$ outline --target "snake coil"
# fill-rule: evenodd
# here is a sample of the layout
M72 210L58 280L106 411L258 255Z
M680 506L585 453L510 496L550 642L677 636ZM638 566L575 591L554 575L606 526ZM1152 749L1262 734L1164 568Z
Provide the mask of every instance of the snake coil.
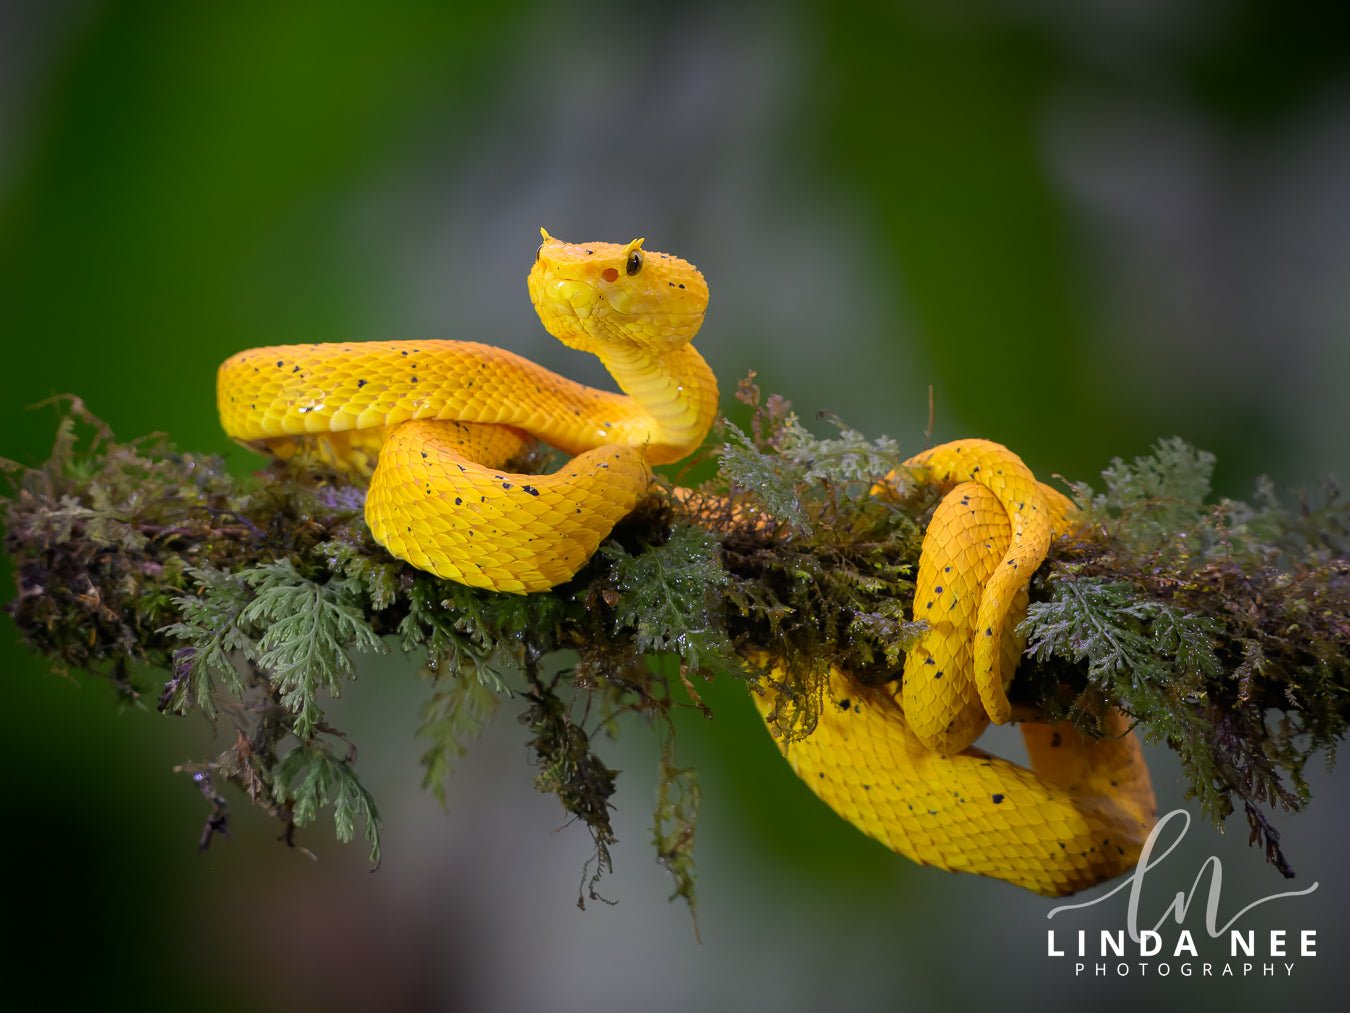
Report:
M237 353L218 369L218 407L225 432L245 445L286 458L305 451L370 478L365 517L376 539L394 555L443 578L514 594L544 590L569 580L649 487L652 465L680 460L703 440L718 410L717 382L690 341L703 322L709 295L703 276L684 259L643 249L643 242L570 244L544 236L528 278L531 299L545 327L565 345L597 355L623 391L622 396L575 383L499 347L467 341L427 340L269 346ZM1028 584L1055 535L1072 524L1071 505L1004 447L982 440L961 440L930 449L906 462L917 478L948 490L925 531L913 618L928 621L928 632L909 654L898 686L866 689L839 668L831 671L817 727L803 742L778 741L794 771L837 813L890 848L920 863L999 878L1041 893L1060 896L1117 875L1133 864L1156 814L1152 790L1138 741L1120 714L1111 716L1106 738L1090 742L1067 725L1023 724L1030 770L983 752L971 745L989 723L1011 718L1006 691L1022 647L1014 631L1026 609ZM501 469L534 439L573 455L559 472L524 476ZM767 654L752 652L752 660L782 680L781 664ZM766 719L775 707L772 687L756 703Z

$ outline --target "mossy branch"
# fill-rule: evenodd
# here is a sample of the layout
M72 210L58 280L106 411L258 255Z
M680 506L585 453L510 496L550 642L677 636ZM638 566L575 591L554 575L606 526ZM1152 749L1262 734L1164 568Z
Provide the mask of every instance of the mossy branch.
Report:
M153 699L165 714L199 713L234 727L234 741L220 756L182 765L211 805L201 846L228 827L227 783L284 822L287 840L330 805L340 840L364 830L377 863L380 816L356 774L356 748L325 719L324 705L353 675L352 655L396 648L418 659L431 687L422 715L426 783L437 792L472 738L505 704L519 712L537 757L536 783L588 827L597 849L578 902L594 899L615 839L609 817L616 776L592 745L622 712L642 715L657 729L659 786L652 827L657 856L675 878L675 895L694 903L692 848L700 794L694 772L677 764L671 708L686 697L701 708L696 680L721 675L755 683L764 676L740 660L745 648L764 648L788 659L788 680L771 721L779 735L801 736L812 728L823 675L835 664L874 684L892 680L918 627L909 620L920 534L937 494L904 484L893 500L869 494L904 456L890 439L869 440L839 424L829 440L808 433L781 397L763 399L750 379L738 394L752 412L748 433L725 423L702 457L717 457L718 475L692 490L666 488L648 498L574 580L547 593L523 597L478 591L434 578L393 559L372 541L362 519L362 490L339 476L279 467L240 481L216 459L178 452L160 439L120 442L74 398L65 404L51 457L34 468L7 462L6 545L17 572L17 596L7 607L29 645L59 667L107 676L129 702ZM1271 862L1290 875L1271 813L1302 808L1310 798L1303 767L1320 750L1331 760L1350 715L1350 510L1328 485L1318 504L1284 505L1264 482L1251 503L1208 499L1213 459L1178 440L1164 440L1149 457L1108 467L1103 490L1072 488L1087 523L1079 536L1060 540L1033 582L1027 650L1012 691L1021 717L1070 718L1090 732L1111 705L1125 709L1149 738L1177 750L1202 809L1218 823L1239 806Z

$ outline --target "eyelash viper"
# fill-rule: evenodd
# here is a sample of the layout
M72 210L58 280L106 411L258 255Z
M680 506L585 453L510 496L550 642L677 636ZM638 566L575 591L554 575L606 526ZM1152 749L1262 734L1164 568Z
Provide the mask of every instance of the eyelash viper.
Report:
M310 454L370 478L365 517L377 542L418 568L473 586L520 594L544 590L569 580L650 486L650 465L679 461L703 440L718 410L715 375L689 342L702 324L709 292L698 269L679 258L643 249L643 242L568 244L541 232L543 239L528 278L531 299L546 328L566 345L597 355L625 393L620 395L577 384L504 349L468 341L427 340L268 346L234 354L218 370L217 401L224 431L248 446L283 457ZM1133 865L1154 815L1152 790L1137 740L1113 714L1103 740L1087 741L1067 725L1023 724L1032 770L971 747L988 722L1010 719L1006 688L1022 647L1013 631L1026 608L1028 582L1071 509L1065 497L1039 484L1018 457L994 443L967 439L933 448L906 462L918 479L950 488L926 530L917 582L914 617L930 623L895 688L863 688L844 671L832 669L816 729L801 742L774 735L794 770L825 802L864 832L919 863L1000 878L1043 894L1066 894L1118 874ZM501 470L535 438L574 456L552 475L522 475ZM781 668L766 653L750 651L749 660L771 672L757 706L769 721Z
M228 359L218 371L217 398L223 427L232 438L284 457L307 451L359 472L376 460L366 500L366 519L376 539L394 555L443 578L498 591L524 593L545 590L569 579L588 560L616 522L630 512L650 484L649 465L677 461L696 449L711 425L718 408L717 384L711 369L689 342L703 321L709 293L701 273L680 258L642 250L642 238L626 244L568 244L544 234L528 279L531 298L547 329L567 345L597 355L628 397L577 384L504 349L472 342L436 340L274 346L247 350ZM532 437L575 456L557 473L545 476L512 474L501 469Z

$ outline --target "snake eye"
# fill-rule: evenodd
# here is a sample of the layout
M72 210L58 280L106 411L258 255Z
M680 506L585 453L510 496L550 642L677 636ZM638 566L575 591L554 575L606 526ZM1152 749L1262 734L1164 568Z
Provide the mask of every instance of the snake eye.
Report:
M638 274L642 267L643 263L642 253L635 249L629 256L626 265L626 272L630 277Z
M543 243L541 243L536 251L536 261L540 259L542 255Z

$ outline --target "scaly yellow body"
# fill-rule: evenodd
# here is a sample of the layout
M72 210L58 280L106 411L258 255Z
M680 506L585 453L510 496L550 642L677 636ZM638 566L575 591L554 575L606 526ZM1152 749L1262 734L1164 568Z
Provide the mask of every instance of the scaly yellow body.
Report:
M718 409L715 377L689 342L701 324L709 293L692 264L631 244L566 244L545 234L528 279L532 301L547 329L567 345L596 354L625 392L624 396L576 384L503 349L472 342L436 340L273 346L238 353L219 367L218 406L225 431L240 442L284 457L308 450L336 465L371 476L365 514L373 534L391 553L437 575L479 587L521 594L550 588L571 578L648 487L651 465L679 460L701 443ZM832 670L819 723L810 737L783 748L794 769L835 811L890 847L922 863L1001 878L1046 894L1071 892L1119 873L1133 862L1153 818L1153 794L1136 739L1113 717L1115 738L1089 743L1067 726L1024 725L1032 771L970 747L987 724L1010 718L1006 689L1022 647L1013 630L1026 608L1028 582L1072 508L1006 449L986 441L964 440L934 448L908 461L918 478L950 488L925 533L914 613L931 627L908 656L899 691L859 687L845 671ZM552 475L521 475L500 470L534 438L574 455ZM758 702L766 717L773 705L768 694ZM759 665L776 661L751 650Z
M689 341L701 326L709 296L703 277L690 263L632 244L567 244L545 234L528 279L533 304L549 331L569 346L597 354L628 396L576 384L506 350L472 342L433 340L275 346L239 352L219 367L217 400L224 429L232 438L283 456L310 448L337 463L355 467L377 458L366 503L366 518L377 541L418 568L473 586L518 593L544 590L567 580L587 561L615 523L630 511L651 482L648 465L680 460L698 445L712 423L718 404L716 378ZM530 477L499 470L525 444L524 433L576 456L556 474Z
M900 687L863 687L844 671L832 669L815 729L806 740L779 744L794 770L835 811L890 848L920 863L1002 879L1052 897L1080 890L1132 868L1156 816L1155 800L1140 746L1123 715L1112 713L1100 741L1084 739L1070 724L1022 724L1031 770L970 746L992 720L1004 724L1012 714L1005 691L1023 647L1015 628L1025 616L1030 578L1045 557L1053 536L1070 526L1073 506L1063 495L1039 483L1018 456L986 440L959 440L933 448L905 462L917 479L948 489L924 533L912 618L926 621L930 628L907 654ZM772 688L756 702L767 720L775 704Z
M920 480L951 488L937 508L925 534L917 577L913 618L929 622L929 631L907 656L903 676L904 712L910 727L929 748L946 753L958 752L976 739L990 721L1006 723L1012 713L1005 692L1023 648L1013 631L1025 614L1029 579L1046 556L1053 536L1067 529L1073 506L1061 493L1038 482L1023 462L1004 447L988 441L969 439L950 442L910 458L906 464Z
M1106 734L1121 736L1093 742L1082 737L1068 724L1022 726L1032 770L971 747L949 756L928 749L909 728L897 700L885 690L861 688L845 671L833 669L812 736L783 747L791 767L823 801L869 836L918 863L1005 880L1043 895L1060 896L1091 886L1132 868L1154 818L1153 794L1137 740L1119 715L1113 717ZM773 703L768 696L757 699L762 714L767 717Z

